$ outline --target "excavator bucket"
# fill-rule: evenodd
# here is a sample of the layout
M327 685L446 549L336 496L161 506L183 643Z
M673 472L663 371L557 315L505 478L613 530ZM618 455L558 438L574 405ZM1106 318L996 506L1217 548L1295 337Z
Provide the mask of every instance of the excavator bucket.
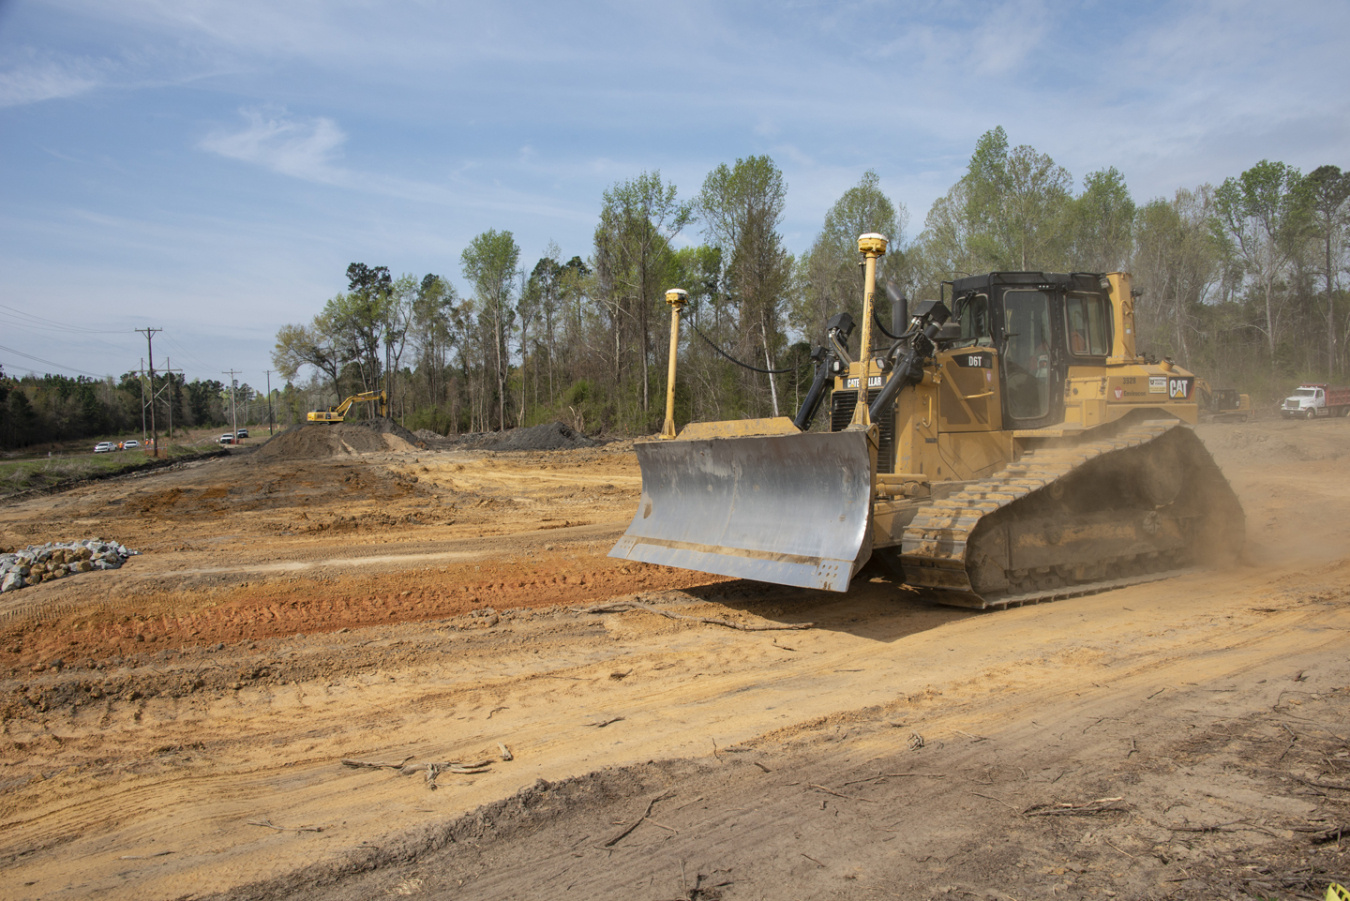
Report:
M642 474L642 497L631 526L609 554L613 557L787 585L843 591L871 554L872 461L866 431L807 433L789 427L790 433L741 437L716 437L645 442L635 446Z

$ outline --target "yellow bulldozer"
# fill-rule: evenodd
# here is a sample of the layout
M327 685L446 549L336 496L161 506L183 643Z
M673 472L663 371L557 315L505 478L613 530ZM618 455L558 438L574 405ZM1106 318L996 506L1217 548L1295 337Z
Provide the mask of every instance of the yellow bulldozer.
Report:
M985 609L1084 594L1159 578L1240 551L1245 532L1243 509L1228 483L1189 425L1197 421L1196 376L1166 361L1154 362L1136 352L1131 280L1128 274L1001 272L955 279L940 300L921 301L893 318L903 323L882 347L873 348L875 270L888 241L878 234L858 240L866 268L859 358L849 355L852 318L842 313L828 322L828 346L816 349L816 378L796 417L687 425L676 437L669 421L666 438L636 445L643 480L639 509L610 556L748 579L842 592L869 559L879 558L902 580L943 603ZM829 385L829 431L809 431Z
M330 424L343 422L347 414L356 403L379 402L379 416L383 418L387 417L387 394L383 391L369 391L350 396L337 405L323 410L308 411L307 416L307 421L313 423L326 423Z

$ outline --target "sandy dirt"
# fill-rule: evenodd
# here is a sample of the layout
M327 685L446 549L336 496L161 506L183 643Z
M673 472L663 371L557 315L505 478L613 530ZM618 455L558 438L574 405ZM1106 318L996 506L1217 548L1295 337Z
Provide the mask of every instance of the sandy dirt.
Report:
M0 549L85 537L112 538L140 552L120 570L80 575L0 596L0 899L359 898L869 899L874 898L1322 898L1328 881L1350 881L1350 420L1201 425L1199 433L1235 487L1247 512L1248 545L1240 565L1098 595L987 614L942 607L870 570L845 597L614 561L605 556L635 511L641 481L630 443L523 453L430 448L394 435L326 450L237 449L228 457L0 504ZM638 601L688 620L611 605ZM697 621L697 616L761 628L749 632Z

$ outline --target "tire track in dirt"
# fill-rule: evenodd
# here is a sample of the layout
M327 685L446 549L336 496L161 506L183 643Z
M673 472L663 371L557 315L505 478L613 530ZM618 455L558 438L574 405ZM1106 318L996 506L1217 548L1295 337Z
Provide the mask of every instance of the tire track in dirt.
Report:
M1335 660L1345 663L1345 499L1320 507L1308 471L1289 471L1289 493L1262 500L1271 469L1264 455L1237 473L1262 568L1250 567L989 615L929 608L881 578L842 598L707 579L664 585L662 572L617 570L596 548L533 534L537 521L498 518L506 536L494 561L408 570L395 561L371 576L212 573L181 577L173 570L233 567L230 555L275 539L246 524L227 542L209 520L174 522L173 543L195 546L139 580L115 610L87 614L111 582L52 598L87 604L73 615L0 631L0 665L9 665L8 708L0 738L0 784L13 807L0 814L0 859L9 878L0 897L171 898L193 891L234 890L247 881L371 853L399 854L405 837L521 791L541 778L556 782L617 767L659 776L647 761L687 757L691 767L732 767L751 756L776 771L778 756L797 752L840 761L840 772L904 752L910 733L922 733L933 751L964 755L950 778L1018 803L1054 800L1046 788L1057 775L1087 781L1107 760L1128 759L1132 736L1146 749L1278 697L1298 665L1320 692ZM760 810L717 808L680 825L721 832L725 852L782 853L796 862L779 873L794 885L814 885L816 865L801 859L787 837L801 831L860 873L881 866L859 829L894 829L899 815L940 822L950 806L1000 805L924 784L887 818L800 785ZM809 632L746 633L632 613L599 615L537 604L633 596L686 613L773 622L816 621ZM419 761L494 756L500 740L517 756L478 776L445 777L434 793L414 776L341 768L342 756L381 760L413 753ZM494 488L489 472L476 490L527 499L533 515L575 498L521 493L530 480L521 466ZM423 553L382 526L352 537L371 557ZM1329 561L1280 557L1309 529L1341 551ZM580 508L602 528L620 528L630 514L608 494ZM323 560L342 542L282 535L293 560ZM796 773L768 774L746 764L763 797L787 790ZM648 845L668 865L679 848L708 855L684 836L668 846ZM918 856L935 851L933 839L910 833L897 841ZM520 895L522 884L500 869L491 874L502 896ZM458 526L436 526L422 540L464 541ZM574 874L604 898L606 869ZM3 509L0 530L32 529L31 521ZM546 860L560 873L571 855L561 844ZM67 508L85 516L98 506L92 494ZM1301 510L1294 532L1281 518L1290 503ZM608 811L602 822L631 821L626 807ZM146 536L167 543L162 527L146 520ZM830 770L816 770L814 780L838 788ZM1045 770L1018 771L1033 756Z
M488 660L372 675L370 683L340 678L337 692L303 706L276 694L240 699L236 714L205 712L202 719L237 737L213 749L230 773L202 782L195 777L159 778L160 792L151 799L110 797L96 813L79 815L80 825L131 808L154 821L136 826L121 844L152 834L176 836L175 864L189 864L205 886L228 884L230 869L248 858L255 874L265 872L271 852L239 823L284 809L291 824L323 825L327 838L318 847L355 848L371 830L409 829L531 782L658 757L703 756L718 748L810 744L833 731L898 716L907 727L858 742L859 751L892 749L912 729L940 742L989 732L991 722L1019 719L1036 709L1055 709L1062 726L1076 729L1096 718L1128 716L1120 701L1133 683L1179 684L1188 673L1212 681L1313 648L1308 634L1320 634L1323 645L1340 641L1349 622L1343 606L1331 620L1322 605L1295 606L1278 614L1278 641L1271 644L1270 615L1252 614L1254 658L1239 628L1208 602L1228 588L1221 582L1182 604L1137 590L1100 598L946 620L925 631L912 631L904 611L887 615L854 600L837 604L824 629L791 634L800 657L785 665L770 633L747 634L703 626L665 625L640 637L627 614L617 614L623 642L608 632L591 640L582 660L553 661L546 671L515 672L531 661L499 657L494 678ZM518 759L466 784L450 783L433 799L416 780L380 773L345 773L335 767L336 757L450 759L489 755L499 741L510 745ZM1049 620L1090 620L1051 647L1007 641L1027 632L1043 634ZM285 759L269 764L231 760L232 752L267 735ZM1139 661L1124 650L1134 642L1135 634L1170 623ZM860 613L880 639L830 629ZM172 718L150 703L142 720L146 731L166 729ZM179 818L204 823L190 834L151 808L179 811ZM978 658L956 658L947 646L982 649ZM135 884L142 897L160 896L154 880ZM622 716L602 731L587 723ZM1110 686L1091 691L1094 672ZM360 811L345 799L360 797Z

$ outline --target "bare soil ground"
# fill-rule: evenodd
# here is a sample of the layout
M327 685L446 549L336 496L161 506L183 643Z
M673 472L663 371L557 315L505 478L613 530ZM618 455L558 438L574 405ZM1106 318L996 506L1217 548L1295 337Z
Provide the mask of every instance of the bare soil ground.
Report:
M1329 881L1350 881L1350 421L1208 424L1198 429L1247 508L1248 545L1241 565L1089 597L985 614L936 606L877 572L844 597L617 562L605 556L635 510L641 479L629 444L529 452L423 448L397 434L281 453L279 446L0 504L0 549L98 535L143 552L118 571L80 575L0 597L0 899L357 898L814 899L1321 898ZM774 629L745 631L638 610L589 612L624 599L679 614Z

